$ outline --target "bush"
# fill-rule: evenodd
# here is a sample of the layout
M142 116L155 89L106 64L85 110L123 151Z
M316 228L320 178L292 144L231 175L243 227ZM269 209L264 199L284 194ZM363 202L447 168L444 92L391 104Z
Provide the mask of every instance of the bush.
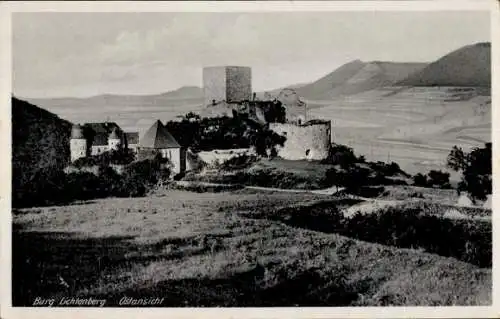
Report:
M128 150L124 150L116 151L114 150L101 153L102 154L80 158L73 162L72 166L79 168L91 166L109 166L110 164L121 165L127 165L135 160L135 155L132 151L127 149Z
M427 184L432 187L442 188L446 189L451 188L449 177L450 177L450 174L446 172L431 170L428 174Z
M492 267L492 225L490 221L445 218L435 215L435 207L425 205L421 206L404 206L388 207L370 214L357 213L349 218L345 218L341 210L342 202L333 203L329 201L322 203L279 209L273 212L264 212L250 215L254 217L280 221L292 226L330 233L335 233L356 239L404 248L423 249L428 252L454 258L483 267ZM439 205L436 209L444 209Z
M339 144L333 144L329 152L328 158L322 162L326 164L339 165L343 168L348 168L356 163L361 162L354 153L353 149L345 145Z
M369 181L370 170L366 168L354 166L347 169L338 170L334 168L329 169L326 173L326 179L331 185L335 185L337 187L345 187L348 192L355 192L362 187L368 185Z
M414 176L413 177L413 184L414 186L427 187L428 185L427 176L420 173L419 173Z
M253 155L243 154L236 156L224 161L220 164L219 165L220 169L225 170L230 170L241 169L246 168L258 160L257 156Z
M156 159L135 162L125 167L124 173L120 175L114 171L111 167L104 165L99 166L99 171L98 175L87 172L74 172L67 175L61 170L47 168L36 173L29 184L29 188L25 187L24 189L13 194L13 207L29 207L47 205L65 204L75 200L85 200L97 198L103 198L111 196L122 197L130 197L143 196L160 181L168 179L170 175L170 169L163 159L155 158Z

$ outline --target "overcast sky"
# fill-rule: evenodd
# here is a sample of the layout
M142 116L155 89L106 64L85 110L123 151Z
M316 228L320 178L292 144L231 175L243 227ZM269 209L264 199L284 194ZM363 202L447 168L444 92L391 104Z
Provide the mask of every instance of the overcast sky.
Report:
M252 67L253 90L260 91L314 80L332 71L337 67L354 59L390 61L432 61L462 46L490 40L489 12L370 12L251 13L246 14L232 13L13 13L13 92L21 97L87 96L105 93L130 94L147 94L169 91L185 85L201 85L201 67L211 65L243 65Z

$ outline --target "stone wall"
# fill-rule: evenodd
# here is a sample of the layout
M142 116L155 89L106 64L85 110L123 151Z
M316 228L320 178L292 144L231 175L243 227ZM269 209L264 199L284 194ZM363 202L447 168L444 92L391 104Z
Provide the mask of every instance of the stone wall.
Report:
M226 99L229 103L232 102L238 102L252 99L252 87L251 68L247 67L231 66L226 68Z
M286 137L286 141L283 147L278 147L278 155L284 159L293 160L322 160L327 158L328 156L331 145L331 121L312 121L305 124L300 125L289 123L270 123L269 128L277 133Z
M204 102L205 106L211 105L213 100L217 102L226 101L226 67L207 67L203 69L203 80L204 98Z
M229 103L252 99L251 68L247 67L233 66L219 66L217 67L205 67L203 70L203 77L204 99L205 106L211 105L214 99L218 103L226 100Z

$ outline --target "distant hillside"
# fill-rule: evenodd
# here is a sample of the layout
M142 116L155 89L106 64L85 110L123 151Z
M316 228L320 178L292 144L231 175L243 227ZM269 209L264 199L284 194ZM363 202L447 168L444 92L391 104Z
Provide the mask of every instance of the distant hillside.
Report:
M118 106L127 107L152 107L171 106L177 103L201 103L203 99L203 89L195 86L185 86L173 91L155 95L119 95L109 94L101 95L85 98L57 98L27 99L29 102L51 110L60 107L75 107L102 108Z
M68 162L70 158L69 149L69 141L72 124L43 109L29 103L12 97L12 167L13 199L19 199L23 198L23 191L29 191L30 182L36 173L46 168L63 168Z
M477 44L466 46L450 53L430 64L419 72L409 76L399 84L409 86L456 86L479 87L491 87L491 47L490 43L477 43Z
M424 63L400 63L375 61L371 62L363 62L359 60L355 60L342 66L320 79L314 82L296 89L297 94L307 99L318 100L327 100L339 96L355 94L374 89L386 86L390 86L404 79L409 75L422 69L427 65Z

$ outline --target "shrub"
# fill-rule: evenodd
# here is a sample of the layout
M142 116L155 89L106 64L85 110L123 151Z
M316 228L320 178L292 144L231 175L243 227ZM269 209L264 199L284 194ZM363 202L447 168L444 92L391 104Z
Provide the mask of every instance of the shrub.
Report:
M445 188L451 188L450 181L449 179L450 175L449 173L435 170L431 170L428 174L427 184L432 187Z
M417 174L413 176L413 184L414 186L427 187L428 185L427 176L420 173L417 173Z
M341 235L366 241L405 248L423 249L431 253L452 257L483 267L492 267L492 225L490 221L466 219L450 219L435 215L435 210L444 208L440 206L435 207L426 205L397 206L385 208L370 214L357 213L349 218L345 218L340 208L343 203L339 201L335 203L328 201L322 203L279 209L275 211L252 214L253 218L266 218L279 221L297 227L330 233L337 233ZM353 203L347 203L349 207Z
M72 165L77 168L80 168L88 166L109 166L110 164L121 165L125 165L130 163L135 160L135 155L132 151L127 149L128 150L121 150L117 151L113 150L101 153L101 154L80 158L73 162Z
M236 156L224 161L220 164L219 165L222 170L229 170L242 169L247 167L258 160L257 156L253 155L243 154Z
M337 170L334 168L329 169L326 173L326 178L329 183L337 187L345 187L347 191L351 192L355 192L361 188L369 183L368 178L370 174L370 170L366 168L362 167L353 166L346 169Z
M333 144L330 149L329 154L327 159L323 161L323 163L335 165L339 165L343 168L347 168L353 165L358 162L360 162L354 153L353 149L345 145L339 144Z

